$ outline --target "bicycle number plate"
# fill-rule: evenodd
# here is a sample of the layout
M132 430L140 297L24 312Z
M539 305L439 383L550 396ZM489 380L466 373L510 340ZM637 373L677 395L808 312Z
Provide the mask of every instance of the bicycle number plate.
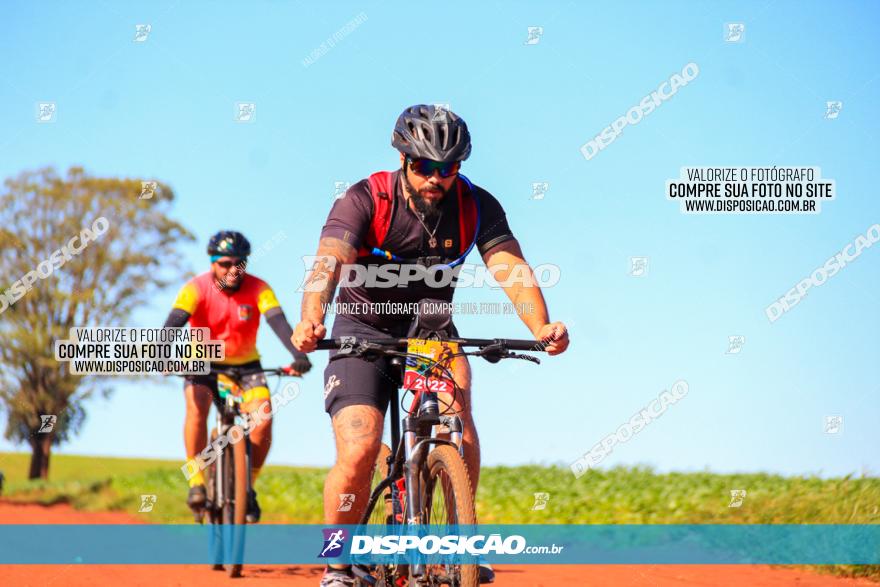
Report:
M433 362L440 360L447 368L451 363L447 360L441 360L446 356L459 352L458 344L433 340L417 339L409 339L407 352L419 355L429 360L419 360L413 357L407 357L403 385L404 390L419 391L428 391L438 393L452 393L454 388L452 380L437 366L431 367Z

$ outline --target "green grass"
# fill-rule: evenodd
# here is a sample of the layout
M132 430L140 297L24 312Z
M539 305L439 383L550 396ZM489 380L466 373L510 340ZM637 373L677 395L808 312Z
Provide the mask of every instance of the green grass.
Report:
M482 470L476 506L481 523L616 524L657 524L716 523L749 524L821 523L880 524L880 478L846 478L786 477L766 474L656 473L645 467L592 470L577 480L566 467L522 466L518 467L487 467ZM193 519L185 504L187 486L177 461L57 455L51 458L50 481L26 481L29 454L0 453L0 468L6 475L4 498L19 501L51 503L65 502L85 511L123 510L153 523L185 523ZM266 522L322 523L322 488L327 469L317 468L266 466L256 485ZM839 574L880 578L880 566L833 567L826 569ZM151 513L137 513L141 494L156 494L157 501ZM729 508L731 489L745 489L748 493L741 507ZM537 492L551 494L544 510L532 510Z
M2 497L9 500L47 504L58 503L69 503L78 509L86 511L125 511L136 516L147 516L150 523L187 523L193 519L185 503L188 485L180 469L182 462L162 460L56 455L51 457L49 481L27 481L29 455L18 453L0 453L0 468L7 477ZM321 523L323 510L322 501L323 482L328 470L317 468L282 467L266 466L256 484L265 520L275 522ZM157 501L150 513L137 513L141 502L140 496L145 494L157 495Z
M532 466L487 468L483 470L478 496L479 521L486 523L625 524L741 523L746 524L835 523L859 524L880 523L880 478L819 479L760 474L723 475L707 473L681 473L659 474L642 467L592 470L576 481L568 468ZM729 508L731 489L744 489L748 494L739 508ZM535 492L549 492L550 498L544 510L532 511Z

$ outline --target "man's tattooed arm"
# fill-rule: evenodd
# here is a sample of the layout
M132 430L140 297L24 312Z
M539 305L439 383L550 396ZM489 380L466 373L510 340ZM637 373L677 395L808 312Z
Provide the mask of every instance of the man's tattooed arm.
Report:
M333 300L343 265L353 263L358 255L355 248L341 239L330 237L323 237L320 241L314 264L304 286L305 291L302 302L302 319L323 324L327 307Z

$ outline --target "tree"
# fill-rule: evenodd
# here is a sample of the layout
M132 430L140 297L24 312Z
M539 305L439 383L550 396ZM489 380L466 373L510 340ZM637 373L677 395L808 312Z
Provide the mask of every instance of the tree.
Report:
M47 478L51 446L67 441L78 432L85 417L83 402L97 391L109 396L111 379L70 374L69 363L54 360L55 341L67 339L72 326L121 326L130 313L147 302L152 294L183 273L175 247L180 242L194 239L190 232L166 215L175 196L169 186L158 182L150 194L139 179L89 177L81 167L71 167L63 178L52 168L24 172L5 181L0 197L0 272L8 285L0 294L0 401L8 414L5 438L28 443L32 450L29 478Z

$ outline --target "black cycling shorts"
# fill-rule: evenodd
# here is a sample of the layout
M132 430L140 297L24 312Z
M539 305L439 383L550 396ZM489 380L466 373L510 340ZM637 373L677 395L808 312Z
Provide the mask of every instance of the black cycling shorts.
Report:
M332 417L342 408L352 405L368 405L374 407L384 414L387 409L391 395L399 385L399 368L393 368L388 357L382 357L375 360L366 360L362 358L341 356L337 359L333 359L340 351L330 351L330 360L324 372L324 393L325 411ZM344 336L353 336L357 338L386 339L401 338L406 336L406 328L392 334L380 330L344 315L336 315L331 334L331 338L340 338ZM453 336L458 336L457 331L453 328Z

